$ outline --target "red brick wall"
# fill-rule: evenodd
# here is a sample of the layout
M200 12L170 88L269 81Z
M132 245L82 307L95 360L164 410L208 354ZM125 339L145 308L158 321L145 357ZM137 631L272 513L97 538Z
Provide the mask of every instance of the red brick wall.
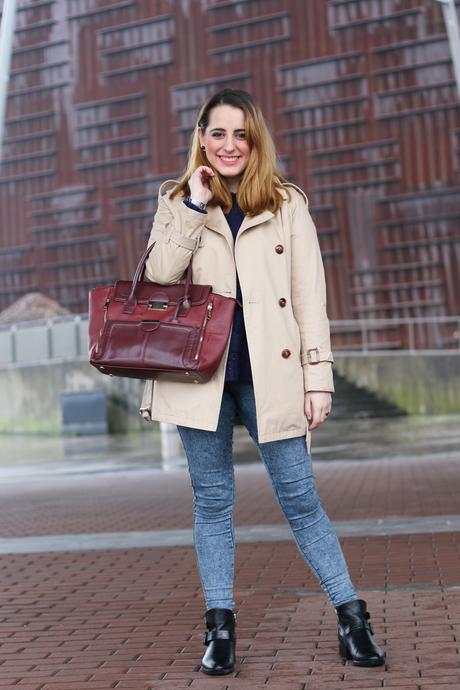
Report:
M43 0L19 3L9 95L4 160L0 170L0 308L26 292L38 288L76 312L85 311L88 288L130 274L149 231L159 182L181 171L197 109L208 94L227 84L247 88L259 99L274 132L284 173L307 191L318 228L327 274L331 318L415 316L459 313L460 206L459 201L460 112L441 9L435 0Z

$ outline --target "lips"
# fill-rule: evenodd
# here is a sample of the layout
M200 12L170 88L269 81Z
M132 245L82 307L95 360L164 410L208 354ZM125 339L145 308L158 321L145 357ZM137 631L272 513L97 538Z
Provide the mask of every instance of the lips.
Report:
M229 165L237 163L240 159L240 156L236 156L230 157L232 156L227 157L219 156L219 159L225 164Z

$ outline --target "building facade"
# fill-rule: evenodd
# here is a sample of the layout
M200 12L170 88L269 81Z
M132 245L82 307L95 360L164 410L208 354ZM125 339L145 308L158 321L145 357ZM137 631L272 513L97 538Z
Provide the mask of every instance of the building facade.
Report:
M40 290L75 312L86 312L88 289L131 274L149 233L160 182L181 173L197 111L207 96L224 85L250 90L263 107L276 141L283 173L306 191L319 235L327 274L329 315L334 319L414 317L458 314L460 305L459 275L460 259L460 108L441 9L436 0L33 0L19 0L8 102L4 156L0 170L0 310L31 290ZM396 346L400 335L387 327L375 336L380 345Z

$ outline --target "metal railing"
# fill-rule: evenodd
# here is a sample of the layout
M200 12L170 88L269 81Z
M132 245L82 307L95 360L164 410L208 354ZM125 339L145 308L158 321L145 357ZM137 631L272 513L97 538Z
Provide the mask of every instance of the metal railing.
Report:
M88 351L88 318L86 314L67 316L44 320L37 320L0 326L0 366L30 364L51 361L86 359Z
M438 350L456 350L460 348L460 316L429 316L425 317L408 317L381 319L334 320L330 322L332 346L334 351L359 351L363 353L381 351L406 351L410 352Z
M380 352L414 352L438 350L460 350L460 316L445 316L443 317L427 317L383 319L334 320L330 321L332 346L333 352L359 352L363 353ZM29 364L51 361L86 359L88 351L88 314L80 314L44 320L17 323L12 325L0 325L0 366Z

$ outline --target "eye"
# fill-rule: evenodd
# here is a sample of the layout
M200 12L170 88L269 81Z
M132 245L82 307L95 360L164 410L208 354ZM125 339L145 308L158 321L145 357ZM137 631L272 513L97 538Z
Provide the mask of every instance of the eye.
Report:
M214 132L213 134L212 132L212 137L215 138L221 138L223 137L223 133L221 132Z
M236 138L242 140L246 139L246 133L244 132L237 132L236 134Z

